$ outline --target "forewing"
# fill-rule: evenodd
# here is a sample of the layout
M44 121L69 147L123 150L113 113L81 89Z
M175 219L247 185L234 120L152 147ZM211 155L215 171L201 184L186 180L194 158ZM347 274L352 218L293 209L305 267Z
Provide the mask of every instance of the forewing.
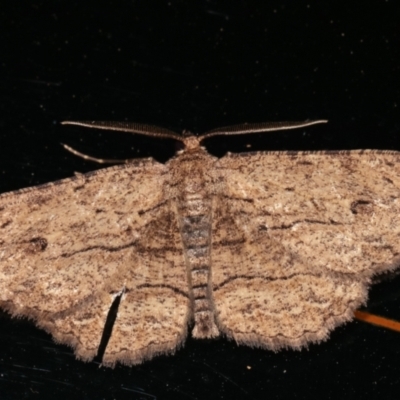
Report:
M354 309L366 300L367 287L371 276L398 266L400 249L400 155L395 152L363 151L345 152L285 153L258 153L226 156L216 163L216 173L222 181L214 206L213 245L212 254L214 298L221 330L239 342L275 349L284 346L299 347L307 342L324 339L332 328L352 317Z
M162 282L169 272L165 270L151 271L155 264L144 264L145 253L140 260L138 254L150 226L159 223L167 215L169 227L174 223L169 204L165 199L163 190L166 173L165 166L149 159L122 166L114 167L49 184L0 195L0 305L13 314L30 317L54 336L56 340L73 346L78 357L88 360L96 355L107 315L114 297L125 289L133 297L140 285L144 285L152 274L158 276L158 282ZM136 342L129 342L125 352L135 349ZM165 318L169 318L168 312L161 313ZM183 284L179 275L177 286ZM180 324L180 329L183 333L186 328ZM179 305L188 301L180 299ZM183 322L176 318L175 323ZM111 362L118 361L117 356ZM119 357L124 358L121 351Z

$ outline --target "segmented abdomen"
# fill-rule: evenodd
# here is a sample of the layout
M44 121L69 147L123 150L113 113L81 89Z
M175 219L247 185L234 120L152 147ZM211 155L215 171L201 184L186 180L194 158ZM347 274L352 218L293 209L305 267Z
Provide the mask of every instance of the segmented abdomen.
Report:
M184 248L192 305L194 316L195 325L192 333L194 337L201 338L214 337L219 335L219 331L215 324L214 310L214 306L212 298L211 277L211 225L212 221L211 206L211 199L202 197L198 194L187 194L184 199L179 202L178 206L181 234Z

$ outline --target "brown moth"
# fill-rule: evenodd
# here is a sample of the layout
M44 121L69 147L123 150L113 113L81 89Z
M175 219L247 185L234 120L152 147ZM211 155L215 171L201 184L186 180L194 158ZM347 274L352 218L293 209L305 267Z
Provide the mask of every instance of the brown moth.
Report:
M175 139L183 143L184 149L163 165L150 158L133 160L125 164L39 186L0 195L0 306L15 316L25 316L34 320L38 326L51 333L56 341L72 346L78 359L89 361L97 354L108 313L115 299L121 300L117 315L102 361L104 365L137 364L160 353L173 353L184 341L191 323L194 338L211 338L223 335L241 344L275 350L285 347L296 348L326 339L330 330L353 317L354 310L366 301L368 288L372 276L398 267L400 263L400 152L372 150L303 152L258 152L226 155L219 159L210 155L200 144L207 137L299 128L326 121L248 124L213 130L201 136L180 135L165 129L141 124L98 122L65 122L86 127L121 131Z

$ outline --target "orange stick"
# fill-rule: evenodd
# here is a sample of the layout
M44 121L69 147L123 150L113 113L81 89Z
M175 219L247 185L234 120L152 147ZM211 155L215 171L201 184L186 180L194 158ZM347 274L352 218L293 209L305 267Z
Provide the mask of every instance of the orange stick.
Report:
M375 325L383 327L396 331L400 332L400 322L398 322L393 320L378 316L365 312L357 310L356 310L354 314L356 319L365 322Z

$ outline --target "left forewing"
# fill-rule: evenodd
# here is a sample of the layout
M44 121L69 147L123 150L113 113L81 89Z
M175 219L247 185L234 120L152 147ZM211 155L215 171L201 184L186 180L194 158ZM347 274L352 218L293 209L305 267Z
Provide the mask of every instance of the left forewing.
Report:
M239 342L267 347L274 349L284 346L298 347L311 340L320 340L326 337L329 330L340 323L351 318L353 310L366 300L366 291L371 275L399 266L400 241L400 154L395 152L373 151L345 151L341 152L255 153L225 156L216 163L217 174L223 178L224 185L217 194L214 208L213 243L212 253L214 298L222 330Z

